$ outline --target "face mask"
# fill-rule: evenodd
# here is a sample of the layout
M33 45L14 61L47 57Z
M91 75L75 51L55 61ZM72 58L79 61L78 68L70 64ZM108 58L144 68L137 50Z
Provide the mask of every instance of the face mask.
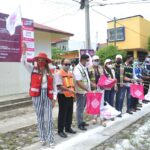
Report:
M97 62L93 61L93 65L96 66L100 65L99 64L99 62Z
M113 67L110 63L109 65L106 66L111 69Z
M146 62L150 62L150 58L146 58L145 62L146 60Z
M85 66L87 67L91 64L89 63L91 62L87 61Z
M119 66L122 62L123 61L119 60L115 62L118 64Z
M45 61L41 62L43 61L39 62L38 63L38 64L40 68L44 68L46 66L46 62Z
M129 61L129 64L133 64L133 61Z
M66 71L67 71L71 68L70 67L69 65L65 66L67 65L63 65L63 69Z

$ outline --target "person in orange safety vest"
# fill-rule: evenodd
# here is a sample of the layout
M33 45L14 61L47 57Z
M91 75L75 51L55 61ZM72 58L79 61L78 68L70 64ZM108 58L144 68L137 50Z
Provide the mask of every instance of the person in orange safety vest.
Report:
M75 93L74 88L73 76L71 72L69 70L71 64L69 60L67 59L63 59L62 62L62 69L59 70L56 74L56 84L58 91L58 95L57 95L59 107L58 122L58 135L66 139L67 135L64 131L64 127L67 133L75 134L76 132L71 127L72 121L73 109L73 105Z

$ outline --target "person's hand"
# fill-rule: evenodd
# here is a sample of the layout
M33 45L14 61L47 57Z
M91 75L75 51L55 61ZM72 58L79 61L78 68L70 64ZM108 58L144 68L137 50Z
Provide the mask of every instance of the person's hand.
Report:
M143 82L143 80L142 79L138 79L135 81L139 82Z
M96 84L91 85L94 86L92 87L96 89L97 87L97 85Z
M116 87L113 89L117 92L118 91L118 87Z
M22 42L22 53L24 56L27 50L27 46L25 42Z
M52 100L52 108L56 107L55 106L56 100Z
M131 83L135 83L135 80L133 79L131 79Z
M69 93L75 94L75 91L71 89L68 89Z

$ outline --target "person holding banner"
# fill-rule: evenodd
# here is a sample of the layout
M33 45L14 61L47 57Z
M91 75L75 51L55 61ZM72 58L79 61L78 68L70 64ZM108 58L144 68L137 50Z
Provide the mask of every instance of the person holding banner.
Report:
M87 128L85 126L89 125L83 121L83 116L84 110L86 103L86 93L90 91L91 89L90 85L90 81L86 66L89 64L89 56L86 54L82 54L84 55L81 55L79 64L75 67L73 73L75 81L76 98L77 103L77 107L76 111L77 115L77 120L78 128L81 130L87 130Z
M89 76L91 83L91 90L93 91L97 91L102 93L102 96L101 105L104 105L104 99L103 94L104 96L104 91L101 87L101 89L97 86L100 76L104 73L103 70L103 68L98 64L100 63L99 56L95 55L92 57L92 61L93 65L91 65L88 69ZM93 117L95 118L92 120L93 124L96 124L97 122L98 115L97 117L97 115ZM101 125L106 126L106 124L104 120L102 118L101 120Z
M135 80L135 84L134 85L130 85L130 93L131 91L133 86L140 85L143 81L141 78L142 75L141 74L142 69L140 65L140 63L137 59L135 62L134 60L133 67L133 79ZM132 110L133 112L137 112L136 111L141 109L137 108L140 106L141 108L142 104L140 103L139 102L139 98L136 98L132 96ZM130 94L132 95L132 93Z
M115 72L113 68L112 61L111 59L106 59L104 63L104 73L106 77L111 79L115 79ZM105 89L104 100L108 102L112 107L114 106L114 102L115 92L117 90L116 83L115 86L110 89Z
M59 107L58 122L58 135L66 139L67 135L64 131L64 127L67 133L75 134L76 132L71 128L72 120L73 110L73 106L75 94L74 83L73 78L73 74L69 71L71 64L71 62L67 59L63 59L61 63L62 65L62 69L59 70L56 75L56 84L58 91L58 96L57 94Z
M32 101L35 109L37 118L40 141L42 145L46 145L46 143L47 141L50 147L54 146L54 128L52 116L52 108L53 108L55 104L56 94L55 90L56 91L54 79L52 74L49 68L49 64L53 61L52 60L48 58L46 54L42 52L32 59L32 62L37 64L36 66L32 64L27 62L26 53L27 48L25 43L23 43L23 54L21 60L22 63L25 67L31 74L30 91L29 91L31 98L32 96Z

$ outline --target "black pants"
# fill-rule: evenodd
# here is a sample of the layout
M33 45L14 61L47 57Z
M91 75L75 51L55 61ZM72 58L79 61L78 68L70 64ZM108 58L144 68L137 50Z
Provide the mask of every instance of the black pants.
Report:
M71 128L72 121L73 109L73 97L65 97L65 95L63 94L58 94L58 101L59 107L58 122L58 132L63 132L64 128L67 129Z
M148 80L147 79L144 83L144 94L145 96L148 92L150 81Z
M135 109L137 108L138 100L137 98L131 97L131 106L134 110Z

